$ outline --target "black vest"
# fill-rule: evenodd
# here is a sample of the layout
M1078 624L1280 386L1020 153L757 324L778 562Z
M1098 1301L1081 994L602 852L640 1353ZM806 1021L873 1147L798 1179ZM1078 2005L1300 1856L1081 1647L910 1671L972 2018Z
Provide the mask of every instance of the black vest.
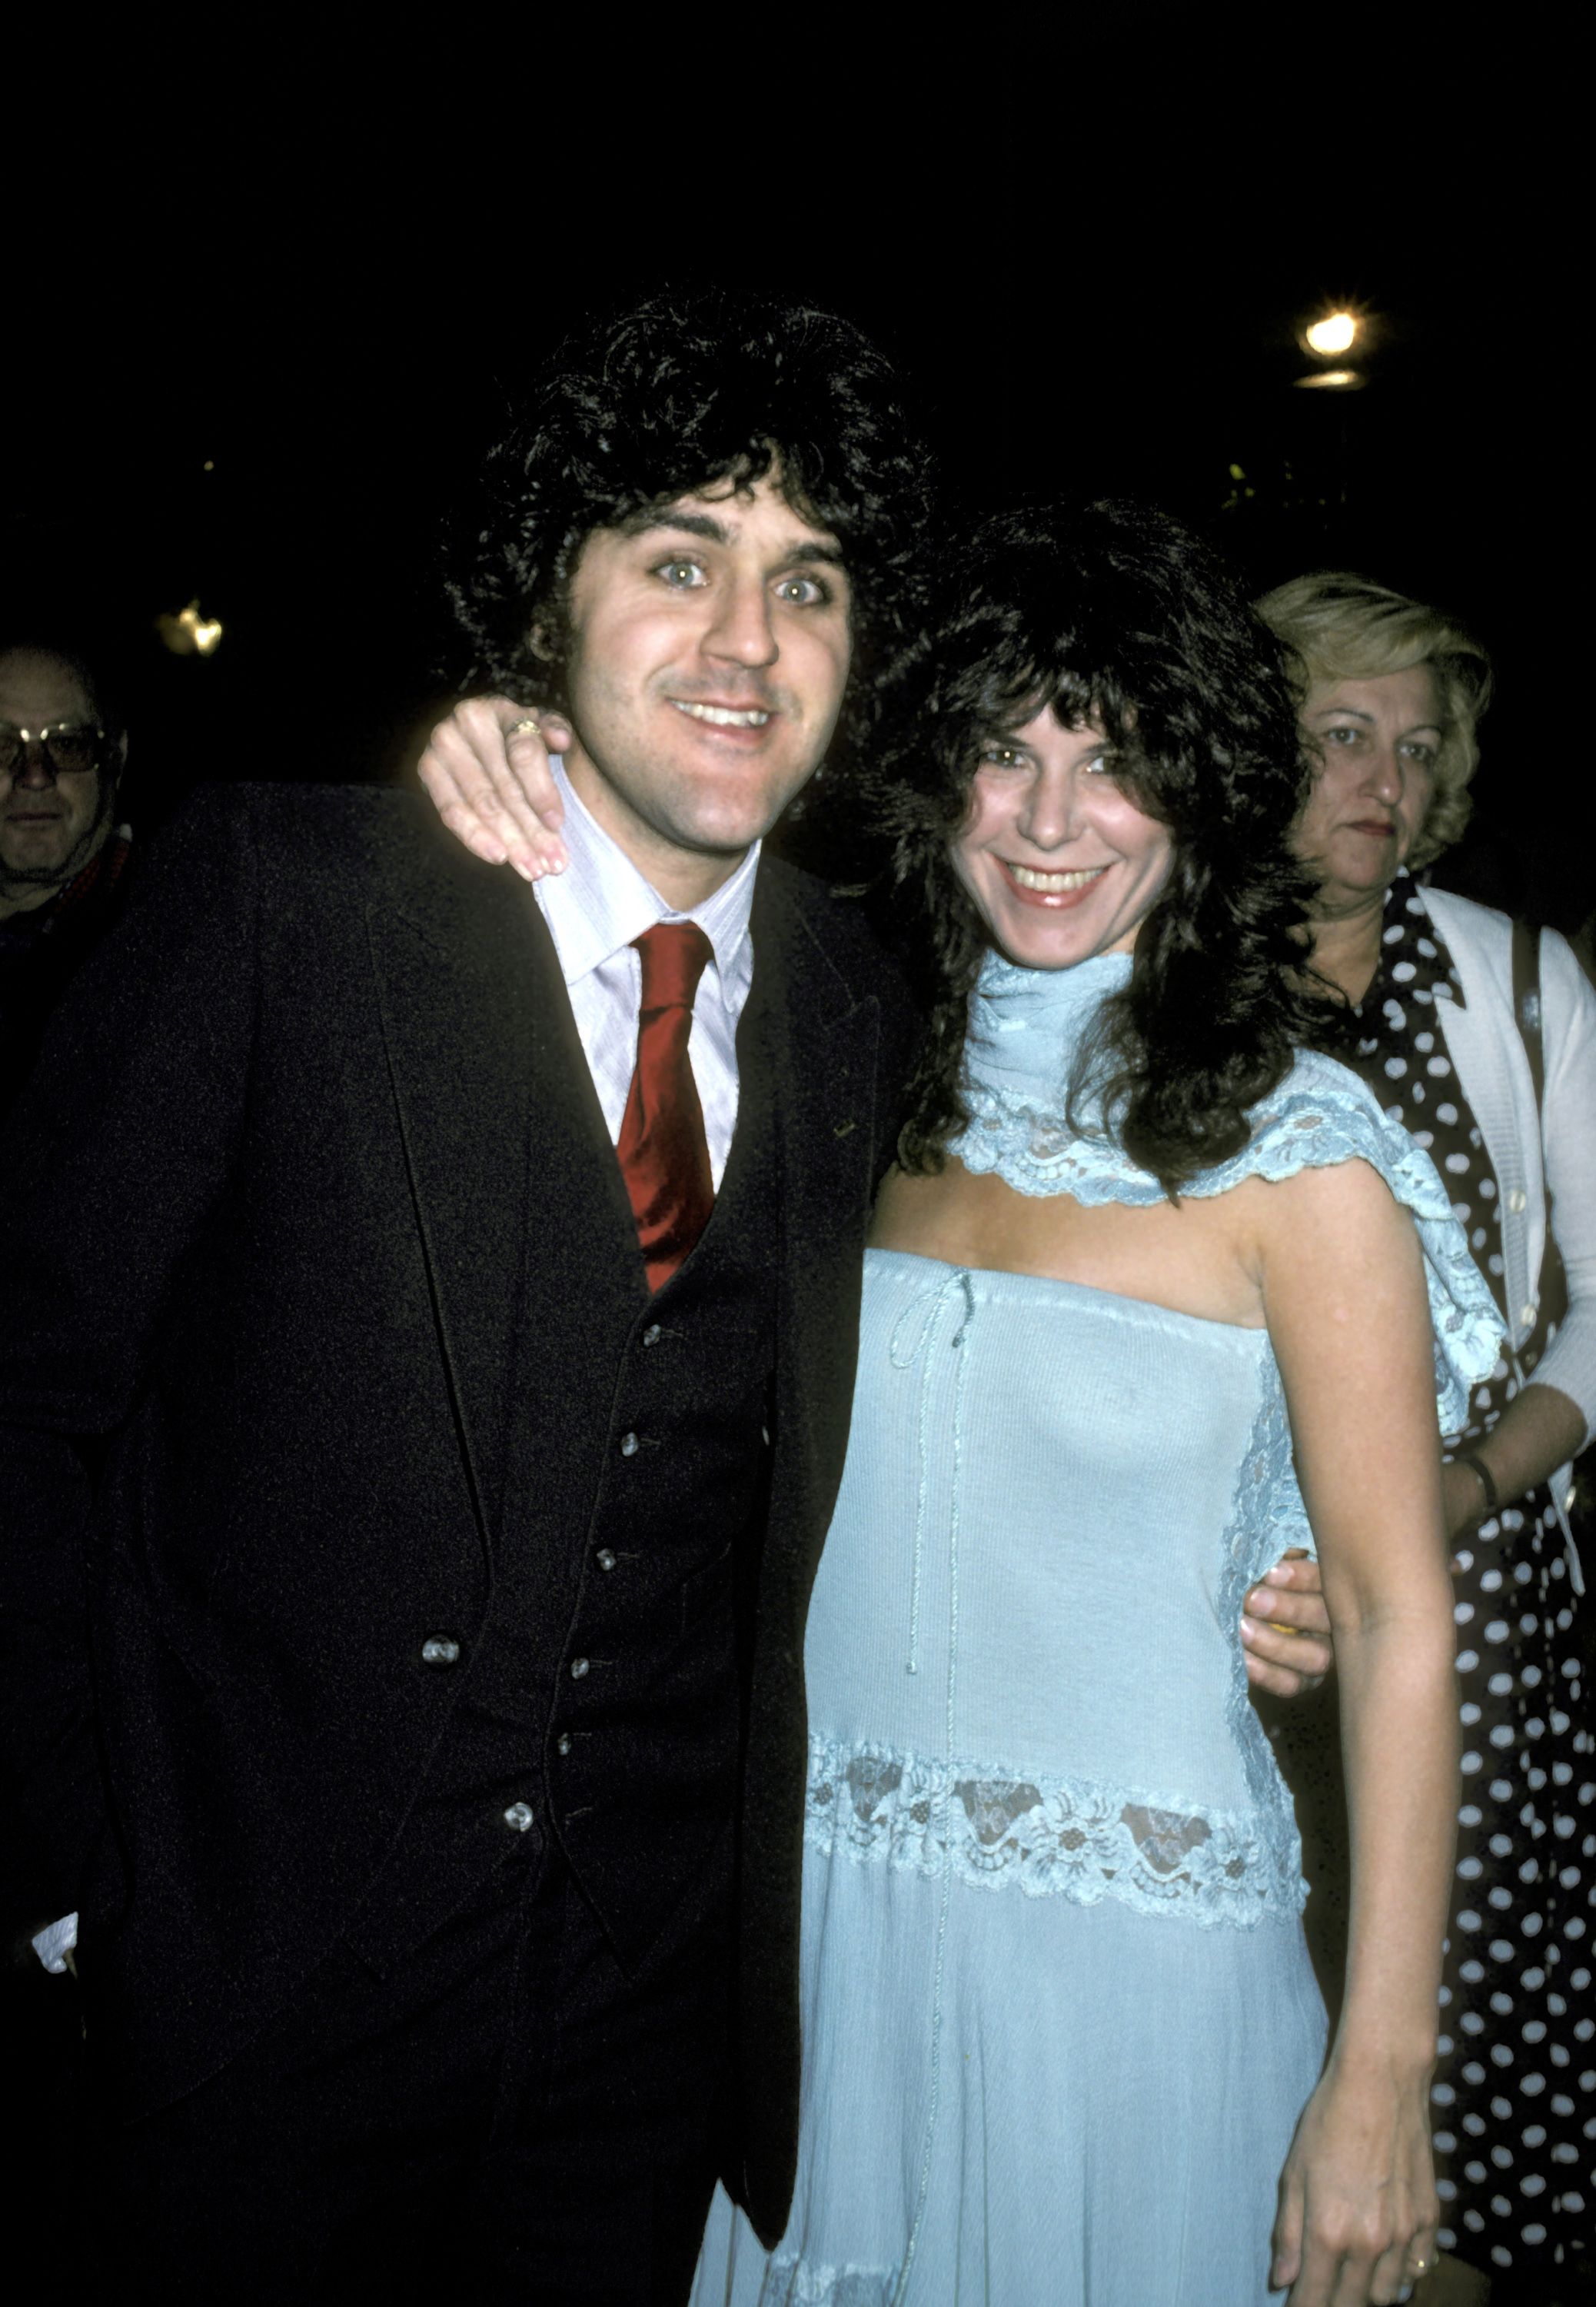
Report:
M585 1527L569 1527L564 1580L509 1527L500 1531L489 1611L468 1657L448 1629L427 1646L460 1687L404 1832L347 1935L360 1952L383 1968L431 1934L494 1865L530 1855L552 1835L628 1967L642 1959L669 1915L713 1860L706 1900L730 1889L739 1770L744 1687L737 1628L751 1609L764 1529L776 1330L781 1167L761 990L755 982L738 1028L739 1107L734 1141L709 1226L683 1267L640 1308L618 1357L604 1453ZM559 1441L529 1404L535 1451L556 1452ZM615 1253L642 1258L623 1233ZM592 1158L615 1159L601 1139Z

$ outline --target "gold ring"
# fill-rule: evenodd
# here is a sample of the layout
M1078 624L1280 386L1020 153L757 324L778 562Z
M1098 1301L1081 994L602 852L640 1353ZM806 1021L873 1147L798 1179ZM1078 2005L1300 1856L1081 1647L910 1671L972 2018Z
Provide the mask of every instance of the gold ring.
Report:
M537 718L529 716L519 719L510 725L505 733L507 742L524 733L538 733L541 737L541 727Z

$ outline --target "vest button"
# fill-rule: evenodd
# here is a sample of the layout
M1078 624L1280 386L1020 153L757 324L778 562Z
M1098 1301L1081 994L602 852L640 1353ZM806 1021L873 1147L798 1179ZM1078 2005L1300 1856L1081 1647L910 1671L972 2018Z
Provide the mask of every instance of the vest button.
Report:
M651 1348L658 1343L661 1335L661 1325L652 1322L642 1334L640 1342L643 1347Z
M1514 1214L1521 1214L1527 1206L1527 1195L1523 1188L1514 1188L1507 1196L1507 1206Z
M1520 1321L1526 1331L1532 1328L1536 1315L1536 1307L1532 1303L1521 1308Z
M626 1458L636 1454L639 1446L638 1436L634 1432L627 1431L620 1439L619 1445L620 1454Z
M612 1550L606 1547L598 1549L596 1558L599 1568L607 1573L611 1571L616 1567L617 1557Z
M524 1833L533 1825L533 1814L530 1806L525 1802L517 1802L505 1810L503 1816L505 1823L515 1831Z
M459 1660L460 1646L454 1639L440 1635L432 1635L423 1641L420 1652L422 1662L432 1667L451 1666Z
M590 1662L586 1657L579 1657L571 1661L570 1675L573 1679L580 1679L585 1677L589 1670Z
M571 1753L572 1740L568 1733L561 1733L556 1742L556 1751L561 1756L567 1756Z

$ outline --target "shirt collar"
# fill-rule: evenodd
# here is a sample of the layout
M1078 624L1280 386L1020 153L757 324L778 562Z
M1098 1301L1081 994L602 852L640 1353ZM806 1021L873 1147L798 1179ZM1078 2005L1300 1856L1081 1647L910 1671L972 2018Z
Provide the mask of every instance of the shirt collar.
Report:
M701 928L711 943L721 999L734 1015L753 965L748 932L755 879L762 845L756 841L729 879L703 903L683 913L671 907L578 799L557 756L550 765L566 810L561 833L570 860L565 873L538 881L533 891L553 940L565 983L568 987L617 955L658 922L692 921Z

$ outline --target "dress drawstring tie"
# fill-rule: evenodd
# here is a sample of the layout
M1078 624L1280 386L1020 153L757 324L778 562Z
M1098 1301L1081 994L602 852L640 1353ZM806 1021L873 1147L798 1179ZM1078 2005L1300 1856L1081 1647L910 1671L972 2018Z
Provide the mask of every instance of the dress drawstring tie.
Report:
M911 1676L918 1673L919 1613L930 1470L928 1442L929 1406L935 1365L930 1348L943 1308L957 1293L964 1299L960 1321L949 1342L955 1350L962 1345L975 1314L975 1298L969 1271L960 1267L947 1274L941 1282L917 1292L901 1314L889 1339L889 1359L894 1369L908 1370L923 1356L917 1421L917 1487L910 1594L909 1655L906 1670ZM954 1474L953 1523L957 1523L957 1479L962 1444L960 1419L963 1392L963 1364L956 1387L952 1441Z

